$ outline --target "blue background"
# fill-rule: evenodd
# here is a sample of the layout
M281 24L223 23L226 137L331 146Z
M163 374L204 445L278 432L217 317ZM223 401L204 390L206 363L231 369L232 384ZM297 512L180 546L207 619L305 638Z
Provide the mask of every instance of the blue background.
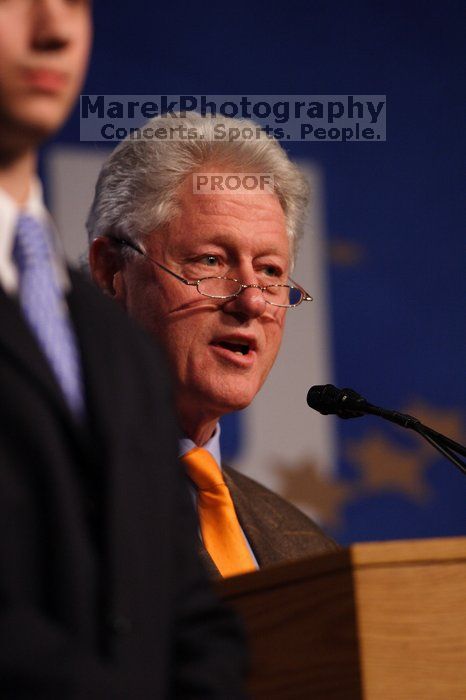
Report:
M173 6L134 0L130 3L99 0L95 3L95 48L84 94L387 94L387 143L286 143L290 154L316 162L323 169L325 188L325 215L329 244L343 239L363 252L357 265L330 264L331 324L336 383L354 387L375 403L400 409L414 396L439 409L456 409L464 417L464 301L466 296L463 224L464 102L464 65L463 50L464 2L379 2L331 3L324 1L273 3L206 3L178 2ZM428 504L417 504L400 494L386 493L358 499L346 507L344 528L334 534L342 541L466 533L465 479L440 456L426 473L434 493ZM361 437L373 424L371 418L339 424L341 479L355 479L354 468L345 458L345 443ZM77 111L57 140L77 143L80 134ZM414 444L401 431L377 423L377 428L402 447ZM229 447L233 449L238 435L231 435Z

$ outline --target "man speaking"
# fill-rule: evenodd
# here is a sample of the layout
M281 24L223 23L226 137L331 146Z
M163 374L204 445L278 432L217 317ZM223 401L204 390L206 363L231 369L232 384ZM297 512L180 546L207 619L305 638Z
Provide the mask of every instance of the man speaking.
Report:
M287 311L298 314L300 304L310 301L310 295L290 277L307 201L306 179L280 146L251 122L222 118L205 118L190 112L182 121L194 139L181 138L173 117L157 117L148 123L155 134L168 133L172 137L141 140L131 136L118 146L102 168L88 221L91 272L98 285L116 300L156 338L165 350L174 375L176 408L183 433L180 451L197 501L204 558L213 575L228 576L335 548L335 544L298 510L256 482L222 464L219 441L219 417L249 405L262 386L276 358L282 338ZM218 140L219 126L228 131L257 134L255 139Z

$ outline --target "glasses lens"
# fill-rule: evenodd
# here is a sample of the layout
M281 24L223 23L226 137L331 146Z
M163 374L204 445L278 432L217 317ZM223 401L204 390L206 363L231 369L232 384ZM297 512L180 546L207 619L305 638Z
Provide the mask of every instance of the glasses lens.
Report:
M290 286L289 289L289 303L293 306L297 304L302 300L303 296L301 290L295 287Z
M238 294L242 291L242 286L240 282L227 278L212 277L203 279L198 282L198 290L201 294L209 297L222 299L232 297ZM303 294L299 288L288 285L270 285L263 289L264 298L269 304L286 307L295 306L302 302Z
M203 295L215 298L227 298L238 294L241 289L241 284L232 279L211 277L200 280L198 284L198 290Z
M271 285L266 288L264 292L265 299L271 304L283 306L296 306L302 299L302 293L298 288L286 285Z

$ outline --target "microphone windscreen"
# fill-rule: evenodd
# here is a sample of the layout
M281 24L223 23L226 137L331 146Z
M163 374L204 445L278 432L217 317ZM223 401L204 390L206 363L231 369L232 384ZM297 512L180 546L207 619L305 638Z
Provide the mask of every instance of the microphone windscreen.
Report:
M348 388L340 389L330 384L325 385L315 385L308 391L307 398L307 402L309 406L323 415L330 415L335 414L344 419L360 417L364 414L364 409L367 404L366 400L353 390Z
M328 415L335 412L336 404L339 397L340 391L338 388L330 384L325 385L316 385L310 388L307 395L307 402L310 407L324 415Z

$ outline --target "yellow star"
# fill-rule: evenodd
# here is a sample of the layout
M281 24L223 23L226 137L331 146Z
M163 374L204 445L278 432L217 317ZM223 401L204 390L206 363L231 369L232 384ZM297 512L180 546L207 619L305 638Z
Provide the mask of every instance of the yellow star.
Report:
M420 447L408 448L398 445L390 440L381 432L374 431L359 440L349 441L346 450L347 459L359 469L361 475L360 486L366 493L383 492L400 492L420 502L426 501L431 493L424 475L425 469L430 465L431 460Z
M409 414L414 416L427 426L432 428L457 442L464 444L465 440L464 425L463 416L461 411L456 409L442 409L432 406L421 400L418 399L411 402L405 407L404 411ZM421 441L424 451L432 450L432 460L437 457L431 446L427 442Z
M342 480L336 481L330 479L310 460L302 460L295 464L283 463L276 465L275 469L281 480L281 487L278 492L286 499L312 512L322 525L335 529L342 527L342 513L344 505L353 497L354 487L350 484Z
M329 257L332 263L335 265L343 267L354 267L360 265L365 259L367 254L366 251L362 245L348 238L344 238L340 237L332 240L329 245Z

